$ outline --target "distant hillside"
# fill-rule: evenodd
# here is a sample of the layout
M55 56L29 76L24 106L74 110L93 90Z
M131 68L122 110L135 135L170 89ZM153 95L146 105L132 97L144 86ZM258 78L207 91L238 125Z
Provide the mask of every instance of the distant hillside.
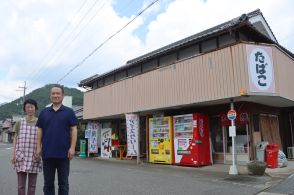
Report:
M50 103L49 95L50 91L52 85L50 84L38 89L37 89L26 95L26 99L31 98L36 100L38 104L39 109L37 113L37 115L39 114L40 110L41 110L47 105ZM6 118L11 118L13 114L14 115L21 114L22 110L22 97L8 103L0 106L0 120L2 120ZM83 93L77 89L64 87L66 97L67 96L72 96L72 104L75 105L83 105Z

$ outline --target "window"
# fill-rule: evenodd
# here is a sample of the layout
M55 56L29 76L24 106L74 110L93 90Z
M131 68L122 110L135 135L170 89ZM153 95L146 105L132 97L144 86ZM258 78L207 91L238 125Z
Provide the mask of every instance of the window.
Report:
M171 64L177 61L177 54L175 53L171 53L173 54L170 54L160 57L159 62L159 66L162 66Z
M202 45L202 52L206 52L217 48L217 45L216 38L214 38L203 42Z
M110 75L106 77L105 76L104 83L106 85L113 83L114 79L114 75Z
M235 42L235 39L229 34L224 34L226 35L221 35L219 38L219 47L221 47Z
M149 61L142 64L142 71L145 72L155 69L157 66L157 60L155 59L150 61Z
M130 76L134 76L140 74L141 72L141 66L140 65L136 65L131 67L128 69L128 74L129 78Z
M118 81L122 79L127 77L126 70L122 70L122 71L116 73L115 76L115 80Z
M98 81L94 81L92 87L93 89L97 89L98 87Z
M103 78L102 78L98 80L98 87L103 87L104 86L104 82Z
M187 58L200 53L199 49L199 45L197 44L198 45L194 45L187 48L183 49L179 51L179 59L182 59Z

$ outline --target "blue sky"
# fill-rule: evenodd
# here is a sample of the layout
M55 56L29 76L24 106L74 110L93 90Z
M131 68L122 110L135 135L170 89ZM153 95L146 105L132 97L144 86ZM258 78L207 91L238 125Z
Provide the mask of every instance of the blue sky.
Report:
M27 92L51 83L55 83L110 36L117 31L129 21L141 10L154 0L27 0L10 0L8 1L0 1L0 23L1 27L0 36L0 103L9 102L21 96L23 92L17 91L26 81L28 86ZM294 52L294 15L293 11L294 1L288 0L249 0L245 1L237 0L160 0L102 47L93 55L59 83L71 87L76 87L81 80L96 74L100 74L123 65L129 60L206 29L259 8L263 14L281 45Z

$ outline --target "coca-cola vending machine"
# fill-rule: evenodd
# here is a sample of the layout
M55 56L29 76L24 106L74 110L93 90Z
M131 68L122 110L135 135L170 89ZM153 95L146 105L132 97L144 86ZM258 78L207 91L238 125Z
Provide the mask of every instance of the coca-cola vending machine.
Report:
M211 163L210 147L209 130L209 125L208 116L203 114L198 114L197 113L193 114L179 115L173 117L174 125L174 160L175 164L179 165L198 166L210 165Z

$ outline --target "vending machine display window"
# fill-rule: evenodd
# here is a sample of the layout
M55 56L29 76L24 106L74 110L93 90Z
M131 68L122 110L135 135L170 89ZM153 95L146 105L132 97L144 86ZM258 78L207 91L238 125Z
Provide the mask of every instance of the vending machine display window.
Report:
M173 135L174 143L174 154L175 164L179 165L196 166L202 166L211 164L210 151L209 131L208 116L204 114L194 113L193 114L189 114L173 116L174 128L174 137Z
M160 117L156 118L150 118L149 121L149 162L155 163L159 163L172 164L172 117Z

